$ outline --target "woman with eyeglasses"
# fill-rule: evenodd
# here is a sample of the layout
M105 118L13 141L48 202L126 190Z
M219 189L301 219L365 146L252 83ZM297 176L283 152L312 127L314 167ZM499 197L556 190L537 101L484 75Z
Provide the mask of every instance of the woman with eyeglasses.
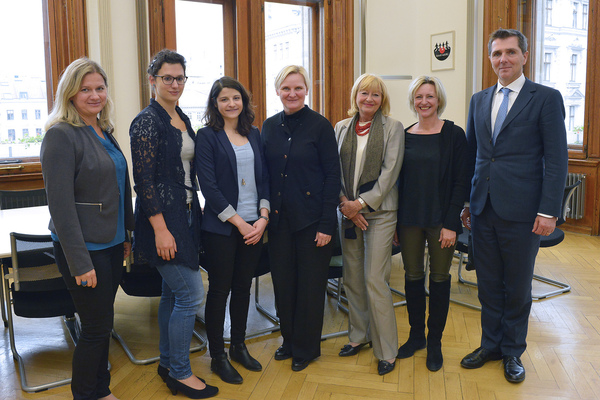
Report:
M202 216L197 193L198 188L194 161L195 147L195 135L188 118L176 104L182 94L186 83L184 57L173 51L165 49L157 53L148 67L149 82L155 97L148 106L138 114L131 124L130 132L135 190L137 194L135 214L134 249L135 262L157 268L163 279L162 292L158 313L160 336L160 358L158 372L173 394L181 393L195 399L211 397L219 393L217 388L206 384L192 373L189 357L189 348L192 337L197 309L201 303L204 293L198 258L200 225Z

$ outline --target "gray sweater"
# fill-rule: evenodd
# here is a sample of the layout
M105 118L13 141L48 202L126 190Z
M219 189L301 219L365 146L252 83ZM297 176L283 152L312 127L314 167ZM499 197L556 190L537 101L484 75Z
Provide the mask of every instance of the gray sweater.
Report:
M125 229L133 230L134 225L129 177L127 173L125 199L120 198L114 162L96 135L90 127L76 127L66 123L59 123L47 131L42 144L40 157L51 219L48 228L59 237L72 276L82 275L94 268L85 242L108 243L115 237L117 228L119 201L125 201ZM112 135L104 134L118 148L118 144Z

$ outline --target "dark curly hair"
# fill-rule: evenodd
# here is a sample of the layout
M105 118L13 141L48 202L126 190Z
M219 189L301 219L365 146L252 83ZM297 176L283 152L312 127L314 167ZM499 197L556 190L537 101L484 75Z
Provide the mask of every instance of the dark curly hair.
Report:
M158 52L153 58L148 67L147 72L150 76L155 76L161 68L164 63L173 64L181 64L183 68L185 75L186 65L186 61L184 57L180 54L174 51L167 49L163 49Z
M215 81L210 91L206 109L203 120L206 126L209 126L216 130L221 130L224 126L224 121L222 116L218 110L217 103L217 99L219 95L224 88L229 88L238 91L241 95L243 103L243 109L239 116L237 130L240 135L247 136L252 128L252 124L255 118L254 107L251 101L251 96L242 84L237 80L227 76L225 76Z

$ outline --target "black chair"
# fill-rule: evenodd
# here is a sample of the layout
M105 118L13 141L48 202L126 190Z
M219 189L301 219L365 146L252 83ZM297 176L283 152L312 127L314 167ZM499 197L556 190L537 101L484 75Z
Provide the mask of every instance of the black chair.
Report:
M47 201L45 189L26 190L0 190L0 210L16 208L21 208L37 206L47 205Z
M24 362L17 349L13 317L13 313L18 316L28 318L62 317L75 345L80 332L79 325L75 316L75 306L54 260L52 240L50 235L31 235L10 233L11 243L12 266L4 265L3 271L4 302L7 308L7 316L11 350L18 366L22 390L28 392L36 392L71 383L70 378L39 385L30 386L27 381Z
M532 293L532 300L539 300L563 293L569 292L571 288L569 284L548 278L534 273L533 279L546 284L556 287L556 289L551 290L541 293ZM472 286L477 286L476 282L466 280L462 275L462 269L466 264L467 257L465 256L468 252L468 233L464 232L459 237L457 241L457 251L459 255L458 276L459 282ZM557 225L558 226L566 222L566 217L569 210L569 203L576 189L583 182L580 180L573 184L566 186L564 190L561 214L558 218ZM551 235L547 236L542 236L540 240L540 247L545 248L557 245L563 241L565 236L564 231L557 227ZM453 302L477 309L482 309L478 306L451 299Z
M532 298L535 300L539 300L556 295L568 292L570 291L571 287L566 283L551 279L534 273L533 277L534 279L552 286L556 287L556 289L540 293L532 293ZM562 211L557 222L557 226L561 225L566 222L566 218L567 214L570 210L568 206L573 195L578 186L583 182L579 180L571 185L565 187L563 195ZM565 235L564 231L556 227L552 234L541 237L540 246L542 248L552 247L561 243L564 239Z
M137 297L160 297L162 292L162 278L157 269L149 267L148 265L140 265L127 261L120 286L127 295ZM137 359L124 339L114 328L111 334L120 344L132 363L139 365L144 365L159 361L160 356L142 359ZM193 334L200 343L190 348L190 353L203 350L206 346L206 341L195 329Z

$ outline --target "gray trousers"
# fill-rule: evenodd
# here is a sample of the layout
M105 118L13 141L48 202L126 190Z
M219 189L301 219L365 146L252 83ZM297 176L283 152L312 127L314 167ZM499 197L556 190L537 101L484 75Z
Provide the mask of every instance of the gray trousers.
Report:
M397 328L392 296L389 286L389 282L391 271L391 260L392 242L397 218L396 211L378 211L370 213L363 214L369 224L367 230L363 231L355 227L357 239L346 239L342 236L343 266L343 274L344 284L349 306L349 341L357 343L364 343L372 341L374 356L380 360L392 359L396 357L398 350Z

